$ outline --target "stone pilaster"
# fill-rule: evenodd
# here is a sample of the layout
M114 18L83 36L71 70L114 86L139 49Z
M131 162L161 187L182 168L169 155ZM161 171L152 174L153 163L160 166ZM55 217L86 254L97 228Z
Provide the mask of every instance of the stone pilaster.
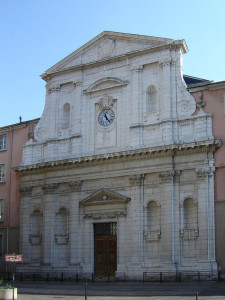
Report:
M161 99L160 112L161 120L167 120L171 119L172 115L172 98L171 100L172 94L172 85L171 70L172 62L171 58L168 57L161 61L160 60L161 78Z
M24 259L23 264L27 264L31 262L30 249L29 237L30 231L30 213L28 202L29 204L30 199L32 196L32 186L24 187L22 186L20 189L21 196L20 211L20 251L23 255Z
M60 85L50 85L47 96L48 99L49 97L49 101L51 104L51 108L49 111L48 115L49 121L48 125L49 125L47 129L48 129L48 138L56 138L58 134L58 125L56 124L59 124L58 113L57 114L58 108L58 103L60 92Z
M72 92L72 98L74 103L74 107L82 107L82 95L83 83L81 79L78 79L72 83L74 88ZM81 133L81 123L80 110L76 109L71 109L71 120L73 120L72 125L72 135L77 135Z
M163 171L158 174L160 181L160 191L161 193L160 198L165 200L161 204L162 209L161 212L161 216L163 232L163 237L160 243L160 258L162 262L169 262L174 260L175 250L176 238L175 230L174 226L176 218L175 213L176 208L175 203L175 193L174 178L176 174L175 170L172 169Z
M56 200L57 194L57 189L58 185L57 183L54 183L50 184L46 184L42 186L42 188L44 195L45 200L44 203L44 208L45 214L44 212L43 229L43 259L44 265L49 266L51 266L54 253L52 253L54 249L54 235L55 215L54 204Z
M142 135L143 129L142 125L143 119L142 121L143 116L142 97L142 80L143 66L141 65L137 65L139 66L136 66L131 70L132 74L131 88L132 88L130 96L131 98L131 104L132 112L130 120L131 119L132 120L131 125L131 145L133 146L142 144Z
M143 239L144 223L144 211L143 213L144 205L144 186L145 174L140 174L136 175L129 176L129 180L131 187L131 200L132 198L131 204L130 217L132 221L131 230L130 234L128 234L130 241L127 241L128 246L130 243L130 250L133 255L133 259L130 263L136 264L140 264L144 262L144 243Z
M79 268L81 257L80 259L81 245L81 233L80 222L81 218L80 213L80 208L79 203L81 199L81 195L82 181L72 181L67 185L69 185L71 198L71 204L70 225L70 264L74 266L78 266Z
M214 177L215 167L204 167L196 169L196 173L198 188L198 194L199 214L202 216L199 219L199 241L201 244L202 250L200 250L202 254L202 258L211 261L215 261L215 224L214 201ZM207 205L204 204L207 202Z

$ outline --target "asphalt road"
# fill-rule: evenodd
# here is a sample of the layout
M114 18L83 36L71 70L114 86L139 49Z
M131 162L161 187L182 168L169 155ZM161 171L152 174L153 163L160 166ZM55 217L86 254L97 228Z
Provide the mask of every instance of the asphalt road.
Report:
M87 297L86 300L114 300L118 299L125 300L139 300L137 299L146 300L148 299L153 300L176 300L180 299L185 300L204 300L225 300L225 281L206 281L202 282L184 282L180 283L174 282L161 283L153 282L128 282L124 283L120 282L109 282L111 283L103 282L87 283L86 293ZM42 300L63 299L68 300L72 299L77 300L85 299L85 283L83 282L76 283L60 282L16 282L15 285L18 289L18 300ZM199 296L195 296L197 292Z

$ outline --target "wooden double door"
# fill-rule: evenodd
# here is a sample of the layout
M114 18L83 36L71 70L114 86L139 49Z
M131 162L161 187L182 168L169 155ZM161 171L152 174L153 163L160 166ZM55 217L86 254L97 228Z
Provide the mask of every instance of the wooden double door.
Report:
M110 232L104 232L104 229L102 233L107 233L107 235L103 235L99 234L100 232L97 235L95 229L94 248L94 270L95 276L115 276L115 274L117 267L117 235L115 235L115 231L114 230L114 235ZM106 228L110 224L117 224L115 223L105 223L107 224ZM103 225L102 222L101 225Z

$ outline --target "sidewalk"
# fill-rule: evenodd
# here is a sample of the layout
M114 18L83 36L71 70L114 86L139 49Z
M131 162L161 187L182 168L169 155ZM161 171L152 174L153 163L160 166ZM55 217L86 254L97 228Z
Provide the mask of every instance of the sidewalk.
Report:
M146 299L155 300L192 300L190 299L196 300L196 294L198 291L198 300L225 300L225 281L216 282L218 281L208 281L206 282L184 282L180 283L174 282L161 283L155 282L147 282L143 283L139 282L128 282L124 283L120 282L113 282L109 283L103 282L87 283L87 300L114 300L118 299L123 300L148 300ZM85 299L85 283L83 282L76 283L60 282L16 282L15 285L18 289L18 300L51 300L55 299L68 300L72 299L77 300Z

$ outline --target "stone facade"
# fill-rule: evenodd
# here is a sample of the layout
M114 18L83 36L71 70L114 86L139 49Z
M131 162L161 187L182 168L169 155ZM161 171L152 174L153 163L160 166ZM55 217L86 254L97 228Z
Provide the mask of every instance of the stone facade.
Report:
M116 236L116 260L115 277L125 276L131 279L142 278L144 272L165 272L206 271L214 278L218 272L215 257L214 194L214 151L220 146L220 142L214 139L212 131L212 116L201 109L195 115L196 107L195 100L187 90L182 76L182 54L188 51L184 41L110 32L104 32L45 72L42 77L46 82L46 105L40 121L35 129L35 141L28 142L24 147L22 165L16 169L22 175L21 230L21 250L24 256L24 263L19 267L23 272L30 271L77 273L81 275L97 273L96 264L96 237L95 224L116 224L117 230L112 235Z

